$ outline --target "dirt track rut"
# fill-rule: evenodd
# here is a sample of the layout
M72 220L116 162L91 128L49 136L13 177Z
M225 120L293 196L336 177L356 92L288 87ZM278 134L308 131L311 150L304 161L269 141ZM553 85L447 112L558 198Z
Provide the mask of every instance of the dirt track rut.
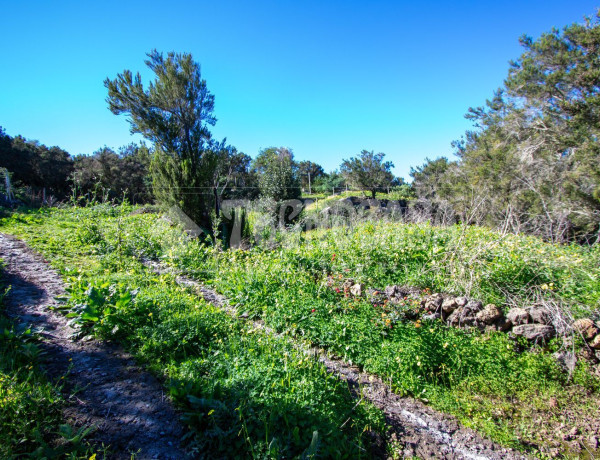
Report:
M6 262L5 282L12 286L5 300L7 314L18 321L27 323L40 332L43 339L41 346L44 352L43 364L50 379L58 381L68 373L66 379L65 394L69 401L64 414L67 421L76 426L95 426L97 431L89 438L99 444L110 445L110 458L129 459L132 453L137 453L136 459L184 459L188 456L179 443L185 432L178 415L167 398L159 381L138 366L132 357L115 344L96 341L74 341L70 339L74 331L68 324L64 316L48 308L56 304L55 297L64 293L64 285L59 275L38 255L17 239L0 233L0 257Z

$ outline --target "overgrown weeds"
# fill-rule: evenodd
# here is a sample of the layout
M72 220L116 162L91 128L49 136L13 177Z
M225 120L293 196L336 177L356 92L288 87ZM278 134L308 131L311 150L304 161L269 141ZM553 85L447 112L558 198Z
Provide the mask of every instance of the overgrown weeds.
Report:
M88 322L94 332L106 337L118 337L135 347L139 355L171 378L174 396L189 409L190 421L201 434L198 443L218 453L234 440L250 452L301 452L311 443L312 427L317 426L323 446L336 415L324 408L330 404L327 390L339 394L341 407L349 408L341 390L327 380L320 366L298 354L283 341L278 342L237 325L201 301L172 287L170 279L145 273L135 259L141 257L158 258L181 269L225 294L246 317L259 318L278 332L309 341L386 379L396 391L426 400L436 408L455 414L464 423L506 445L545 453L552 447L569 453L560 433L568 425L556 414L557 408L575 404L581 430L598 430L593 412L599 393L599 381L585 362L579 362L571 376L563 372L552 355L563 345L557 340L536 349L501 334L453 329L439 322L412 319L403 309L411 309L409 303L381 308L364 297L345 296L326 285L330 278L355 280L375 289L401 284L475 298L503 307L547 301L568 319L597 313L600 299L600 247L552 245L532 237L503 235L477 227L433 227L427 224L411 224L364 222L349 228L322 229L302 234L279 232L279 244L247 250L224 250L192 240L179 229L148 214L129 216L130 208L101 210L80 209L57 211L37 218L43 223L33 231L29 223L11 219L4 222L49 255L63 272L73 277L72 312L82 315L96 292L106 291L100 313ZM287 404L292 395L313 411L298 439L290 430L304 411ZM72 230L89 225L81 220L97 221L100 238L83 243L71 236ZM376 417L365 410L352 429L375 426ZM277 413L297 413L293 421L265 416L274 407ZM125 307L116 306L121 295L140 289ZM547 434L535 429L542 419L555 430ZM350 445L361 446L358 431L352 432ZM118 223L115 212L125 215Z

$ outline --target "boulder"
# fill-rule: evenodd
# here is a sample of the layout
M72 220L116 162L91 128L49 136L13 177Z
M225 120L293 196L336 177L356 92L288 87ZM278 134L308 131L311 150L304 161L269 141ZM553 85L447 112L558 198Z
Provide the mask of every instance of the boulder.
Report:
M351 295L355 297L361 297L365 286L359 283L356 283L350 287L350 291Z
M456 299L457 298L446 298L442 303L441 307L443 312L449 314L453 312L458 306Z
M528 324L530 321L529 313L525 309L519 308L513 308L508 311L506 316L507 320L511 322L511 324L516 326L524 324Z
M589 342L589 346L594 349L596 350L600 350L600 334L598 334Z
M432 321L440 318L441 317L440 313L431 313L429 314L423 315L422 318L424 320L428 320Z
M588 341L593 339L599 332L599 330L591 319L587 318L576 320L573 324L573 329L583 336L584 339Z
M482 308L481 302L475 301L469 301L466 305L459 307L447 318L447 322L449 325L457 327L474 326L476 322L476 315Z
M491 325L495 323L502 317L502 313L500 309L496 305L492 304L488 304L480 311L476 315L476 320L481 323L487 325Z
M463 296L464 297L459 297L455 299L458 307L462 307L466 305L468 302L468 298Z
M476 314L483 309L483 305L482 302L475 300L471 300L467 302L467 303L463 308L471 314L474 315Z
M424 309L430 312L435 312L442 306L443 300L444 300L442 295L438 293L432 295L425 298L423 302Z
M526 310L529 316L534 323L548 325L552 324L552 315L549 309L543 306L537 305L531 307Z
M394 285L390 286L387 286L384 291L389 300L389 298L396 297L398 291L398 287Z
M495 326L498 331L505 332L510 330L512 326L512 323L502 316L496 321Z
M512 332L514 335L523 337L531 341L537 342L541 342L546 341L553 337L555 333L554 328L548 325L534 324L524 324L513 327Z
M455 327L459 327L463 324L464 320L464 307L459 307L453 311L447 319L446 322L451 326ZM471 319L474 321L475 317Z

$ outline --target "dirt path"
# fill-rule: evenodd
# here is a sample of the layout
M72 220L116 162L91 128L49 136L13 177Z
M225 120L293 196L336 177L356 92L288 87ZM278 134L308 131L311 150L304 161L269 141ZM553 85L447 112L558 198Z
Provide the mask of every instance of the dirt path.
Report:
M359 368L341 360L329 356L316 348L310 348L303 351L317 356L329 372L346 381L357 399L362 398L369 401L382 410L393 433L390 437L401 445L404 456L431 459L522 459L527 458L515 450L504 448L483 437L474 431L463 426L453 417L434 410L418 400L397 395L379 377L363 372ZM144 260L144 264L156 273L175 273L177 283L194 289L208 301L235 317L240 318L235 307L231 306L224 297L196 281L177 273L172 269L154 261ZM251 321L256 328L260 328L271 334L278 335L261 321Z
M64 414L67 421L76 426L96 426L97 430L90 439L100 444L110 445L111 459L130 459L132 453L137 453L136 459L184 459L187 455L180 445L180 440L185 431L179 420L179 416L166 397L160 382L137 366L133 358L116 345L100 341L73 342L70 337L74 330L67 325L67 318L47 308L56 304L55 297L64 293L64 285L59 275L38 255L17 239L0 233L0 257L7 263L5 281L12 287L5 300L7 314L15 319L29 324L40 333L44 339L41 345L45 353L44 366L50 378L59 381L72 367L67 379L65 393L70 402Z

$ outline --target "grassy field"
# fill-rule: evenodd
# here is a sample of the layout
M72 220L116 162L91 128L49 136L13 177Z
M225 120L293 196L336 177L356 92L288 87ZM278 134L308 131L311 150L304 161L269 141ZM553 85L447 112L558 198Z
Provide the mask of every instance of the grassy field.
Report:
M281 234L267 247L226 251L188 239L179 229L151 214L130 215L132 208L104 206L16 214L1 221L0 231L17 234L46 255L70 282L71 299L68 305L88 332L104 337L119 339L167 380L174 398L184 406L198 446L218 454L234 446L254 456L298 455L310 448L315 430L325 455L355 456L367 450L366 430L383 431L382 415L366 403L354 408L347 389L313 360L296 351L288 340L270 338L239 323L173 283L172 277L151 275L138 261L139 257L159 258L220 291L250 317L259 319L290 338L307 340L386 379L397 392L421 398L436 408L454 414L463 422L505 445L536 452L553 448L567 454L572 447L563 441L562 431L576 425L584 429L597 418L600 383L585 361L580 361L571 376L561 370L551 354L565 345L558 338L545 347L530 349L503 334L453 329L438 321L414 321L408 314L412 304L375 306L367 299L348 297L334 284L350 278L376 290L395 283L416 286L427 292L444 292L468 296L503 307L550 302L572 318L598 315L600 296L600 247L550 245L532 237L499 234L479 227L432 227L428 225L365 222L349 227ZM349 418L342 434L336 430Z
M165 381L171 395L182 409L193 436L191 447L197 454L212 458L235 452L254 458L267 458L309 456L316 452L325 457L353 458L370 457L368 432L382 433L385 429L380 411L365 403L356 404L345 384L329 374L318 361L297 350L288 339L272 337L232 318L176 284L172 276L151 274L134 255L157 250L155 244L147 238L151 220L148 216L126 217L129 208L102 207L13 216L0 229L18 234L49 258L68 280L70 299L65 308L82 327L82 333L120 341Z

